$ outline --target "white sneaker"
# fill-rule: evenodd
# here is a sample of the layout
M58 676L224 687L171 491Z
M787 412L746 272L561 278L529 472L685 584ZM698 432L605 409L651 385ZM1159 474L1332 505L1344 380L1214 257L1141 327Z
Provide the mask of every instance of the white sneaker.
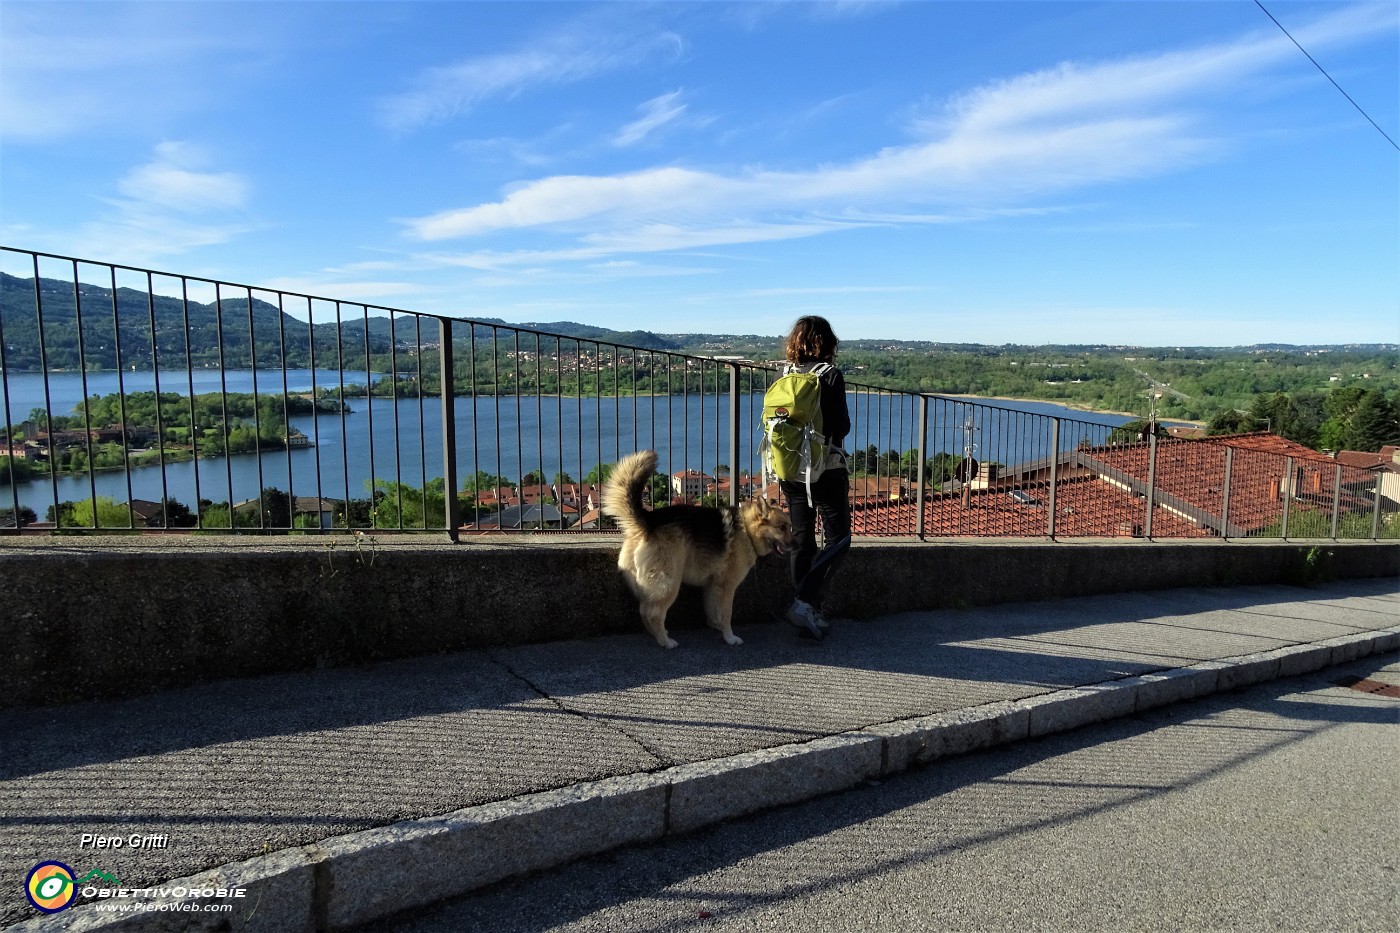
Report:
M798 629L801 636L811 638L819 641L824 637L823 624L820 614L814 607L799 599L793 601L786 613L786 618L788 622Z

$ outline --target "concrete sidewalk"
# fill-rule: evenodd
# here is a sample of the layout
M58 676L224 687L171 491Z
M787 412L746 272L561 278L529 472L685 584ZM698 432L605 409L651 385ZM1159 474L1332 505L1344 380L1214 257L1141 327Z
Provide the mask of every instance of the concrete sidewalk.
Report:
M918 612L838 624L824 643L805 642L780 623L740 626L745 645L730 649L713 631L682 629L677 651L659 650L637 626L637 634L478 651L354 669L221 682L129 700L0 713L0 892L0 923L24 929L341 929L527 871L843 788L934 758L1068 728L1182 699L1317 669L1400 646L1400 589L1395 578L1339 582L1308 589L1280 586L1158 591L953 611ZM191 899L142 894L40 916L22 894L30 869L44 861L63 862L80 878L101 870L121 884L95 880L80 889L139 889L183 878L175 887L245 889L228 913L169 913ZM99 908L115 903L160 906L160 911L112 913ZM96 848L85 836L122 839L122 847Z

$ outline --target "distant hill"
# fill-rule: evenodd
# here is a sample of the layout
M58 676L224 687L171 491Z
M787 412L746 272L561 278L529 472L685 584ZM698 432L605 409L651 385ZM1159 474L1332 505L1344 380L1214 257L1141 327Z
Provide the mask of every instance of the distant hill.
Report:
M309 367L313 361L313 342L309 340L308 324L264 300L243 294L205 303L121 287L113 289L92 284L71 281L40 278L36 306L35 279L0 273L0 332L4 341L4 364L13 371L76 370L81 354L90 369L152 369L152 328L154 319L154 351L162 369L186 366L244 368L251 364L255 352L259 367ZM363 367L367 332L370 355L387 354L396 335L399 347L436 343L438 333L430 320L419 327L413 315L365 316L356 305L345 305L339 325L318 307L316 325L309 330L314 336L314 363L320 367ZM684 349L678 341L646 331L619 331L571 322L511 324L497 318L476 321L475 337L488 339L501 328L517 327L567 337L673 352ZM454 333L463 340L471 335L460 325ZM43 306L42 323L35 311Z
M430 319L419 326L413 314L365 317L358 305L345 304L338 327L317 305L317 321L308 340L308 324L262 299L235 294L222 298L218 306L127 288L112 289L98 285L73 281L39 278L38 286L43 312L43 346L41 354L34 279L0 273L0 330L4 343L4 364L12 371L75 369L79 364L79 343L90 368L152 368L152 320L155 334L154 350L162 368L223 366L246 369L255 354L259 367L364 367L366 346L371 357L388 354L396 339L401 351L417 344L434 345L438 335ZM1113 344L1059 345L987 345L919 340L860 339L842 341L843 357L872 379L883 369L890 384L914 386L926 381L876 362L894 357L951 357L987 360L1029 360L1049 354L1122 359L1205 361L1271 355L1312 358L1315 363L1393 356L1400 348L1395 344L1337 345L1258 344L1246 347L1148 347ZM619 331L570 321L510 323L495 318L474 320L477 343L515 328L582 341L595 341L663 352L773 360L781 357L783 337L775 335ZM464 320L454 331L461 341L470 336ZM951 373L940 365L939 390ZM1255 392L1270 388L1263 383L1252 387ZM1394 363L1381 369L1393 373Z
M5 365L14 370L76 369L84 357L90 368L151 369L153 351L162 367L206 366L247 367L255 355L259 366L307 367L313 358L307 323L280 311L275 305L247 295L226 297L208 304L126 288L111 288L62 280L39 278L37 306L34 281L0 273L0 326L5 346ZM314 327L316 364L327 365L345 354L363 360L366 322L352 319L342 326L342 339L338 345L333 324ZM371 318L369 328L370 353L387 352L389 344L389 320ZM41 321L35 307L44 309Z
M555 335L585 340L592 340L654 350L678 351L685 346L673 339L648 331L635 330L629 331L617 331L606 328L564 321L545 323L534 322L506 325Z

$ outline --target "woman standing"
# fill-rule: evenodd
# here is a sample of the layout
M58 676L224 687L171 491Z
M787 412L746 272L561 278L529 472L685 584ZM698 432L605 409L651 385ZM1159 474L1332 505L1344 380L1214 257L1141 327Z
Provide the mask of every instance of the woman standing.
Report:
M834 574L851 543L848 459L842 445L851 427L843 376L834 364L838 340L827 320L818 316L805 316L796 321L785 343L786 372L812 372L820 369L820 406L827 453L821 475L814 475L809 488L803 480L781 480L779 485L787 501L796 543L790 557L795 596L785 615L804 637L821 640L829 626L821 611ZM823 545L818 549L816 538L816 516L821 518Z

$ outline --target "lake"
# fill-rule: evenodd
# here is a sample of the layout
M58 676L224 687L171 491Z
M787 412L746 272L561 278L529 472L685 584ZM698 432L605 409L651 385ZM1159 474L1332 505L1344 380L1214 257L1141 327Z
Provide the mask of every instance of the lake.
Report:
M371 476L416 487L443 474L443 433L439 399L347 398L351 412L293 416L289 422L314 442L311 447L166 464L164 470L152 467L30 481L10 488L0 472L0 507L29 506L42 518L53 503L106 495L117 501L171 497L193 506L201 499L238 502L253 497L270 485L299 496L366 498ZM455 420L459 478L482 471L516 480L530 471L581 479L598 464L613 462L636 448L657 448L663 473L692 469L714 474L717 464L731 465L728 399L692 395L580 399L573 397L500 396L456 399ZM1071 449L1083 440L1098 444L1112 428L1131 419L1121 415L1088 413L1045 402L980 400L937 397L928 402L928 455L944 452L1013 464L1049 456L1052 419L1061 419L1060 449ZM854 390L848 397L853 423L847 449L912 450L918 445L917 397ZM44 380L39 374L10 374L6 380L11 424L19 424L33 409L46 407L45 390L54 413L69 414L85 395L81 373L57 373ZM160 375L160 391L188 395L192 378L195 392L253 392L281 394L282 372L197 370ZM762 396L750 394L739 397L739 469L756 472ZM87 374L87 395L153 390L156 378L147 372ZM339 385L343 374L333 370L290 370L285 385L292 392ZM366 383L365 372L343 373L345 383Z

